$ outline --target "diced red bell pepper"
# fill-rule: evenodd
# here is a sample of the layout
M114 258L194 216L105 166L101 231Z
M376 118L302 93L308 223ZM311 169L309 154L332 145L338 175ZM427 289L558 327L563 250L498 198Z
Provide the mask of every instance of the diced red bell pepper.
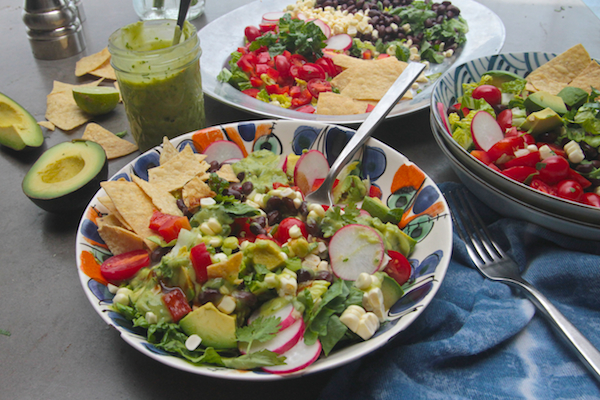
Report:
M155 209L151 218L149 227L163 237L166 242L169 242L177 238L181 229L191 230L191 226L188 219L184 216L175 216L162 213L156 210Z
M196 281L201 284L205 283L208 280L207 267L212 264L212 260L210 252L207 249L205 243L201 243L191 248L190 253L190 257L196 276Z
M407 259L402 253L392 250L388 250L388 255L390 258L390 260L384 269L384 273L385 272L396 281L399 285L403 285L405 283L409 280L412 273L412 267L410 263Z
M165 304L174 322L177 322L186 315L192 311L192 310L183 292L180 288L175 288L163 293L162 298L163 303Z
M257 64L267 64L271 59L270 53L268 51L264 51L257 54Z
M103 278L107 281L116 284L132 278L141 269L150 265L150 257L148 251L143 249L139 249L113 256L105 260L100 267L100 272Z
M268 73L267 72L269 67L265 64L257 64L255 68L256 73L260 78L260 75Z
M508 168L501 171L502 174L519 182L523 183L530 177L538 174L536 168L524 166L517 166Z

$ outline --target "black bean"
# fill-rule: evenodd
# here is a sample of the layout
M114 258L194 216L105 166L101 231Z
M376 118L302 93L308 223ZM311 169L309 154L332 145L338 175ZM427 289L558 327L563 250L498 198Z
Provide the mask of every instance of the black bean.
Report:
M239 181L243 181L245 177L245 172L243 171L237 174L237 178Z
M309 212L307 203L304 200L300 205L298 209L298 212L304 217L306 217L307 216Z
M584 141L580 142L579 143L579 144L581 148L585 155L585 159L591 160L595 159L598 155L598 150Z
M312 278L313 280L313 275L312 271L304 269L299 269L301 270L296 271L297 278L297 282L299 283L311 280Z
M600 168L600 160L594 160L591 162L595 169L596 168Z
M220 164L218 161L214 160L210 162L210 165L209 172L215 172L219 170L220 168Z
M283 206L287 211L289 213L295 214L296 212L296 208L293 199L289 198L290 197L286 197L282 199Z
M159 247L152 251L152 252L150 256L152 262L157 262L161 260L163 256L167 254L171 249L171 247Z
M583 174L587 174L593 171L594 167L593 164L589 163L585 164L578 164L575 168L576 171Z
M243 183L241 187L242 191L245 195L247 195L251 193L253 189L253 183L249 181L247 181Z
M264 228L266 226L266 222L267 222L265 217L261 215L253 218L252 219L253 222L258 224L262 227Z
M266 208L267 211L279 210L282 207L283 203L281 198L276 196L272 196L274 197L270 197L267 201Z
M254 222L249 225L249 229L252 234L257 235L266 233L266 232L261 225L255 222Z
M328 271L319 271L316 273L315 280L323 280L333 283L333 274Z
M255 305L257 301L257 297L253 293L245 291L234 291L233 296L235 298L243 304L249 307L251 307Z
M273 210L267 214L267 219L270 226L280 223L278 222L281 222L282 218L281 214L279 210Z
M315 237L319 237L322 236L322 233L318 224L314 222L311 221L306 224L307 232L311 235Z
M208 288L204 288L203 290L198 293L197 300L200 304L204 304L208 302L213 302L219 299L221 295L219 291L216 289Z
M537 140L538 142L551 143L555 142L558 136L556 132L545 132L543 133L542 133L537 136Z

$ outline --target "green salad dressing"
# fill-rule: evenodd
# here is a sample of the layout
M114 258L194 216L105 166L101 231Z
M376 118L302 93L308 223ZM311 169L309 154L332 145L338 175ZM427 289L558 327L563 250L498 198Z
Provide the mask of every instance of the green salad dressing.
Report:
M132 133L142 152L161 143L163 136L172 137L202 128L206 126L199 60L200 52L199 44L195 29L189 22L185 23L179 44L172 46L172 39L176 23L162 20L161 24L149 25L149 21L141 21L122 28L111 36L109 47Z

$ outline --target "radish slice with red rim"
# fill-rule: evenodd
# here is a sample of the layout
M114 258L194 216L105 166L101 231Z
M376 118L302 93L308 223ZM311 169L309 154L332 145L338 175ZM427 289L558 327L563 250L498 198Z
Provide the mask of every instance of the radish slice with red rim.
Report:
M285 365L279 365L267 367L263 367L264 371L275 374L285 374L299 371L306 368L318 359L320 355L322 347L318 340L311 345L307 345L302 337L290 350L289 350L281 355L286 356Z
M312 22L319 27L326 37L328 39L331 35L331 29L323 20L317 19L312 19L305 21L308 22Z
M379 270L385 257L384 241L378 231L373 228L364 225L356 224L345 225L332 236L329 246L330 263L334 274L338 277L345 280L356 280L361 273L365 273L372 274Z
M477 147L485 151L487 151L496 143L504 138L504 135L500 126L494 117L486 111L481 110L476 113L471 122L471 132L473 140Z
M244 158L244 154L237 144L233 142L226 140L220 140L212 143L207 146L203 153L207 156L205 161L209 163L215 161L222 163L228 160L236 159L240 159Z
M290 303L273 312L268 314L262 313L260 308L256 310L252 313L248 319L249 324L257 318L261 316L265 317L269 317L274 316L280 318L280 322L281 330L286 329L299 319L301 318L301 314L295 308L292 303Z
M327 175L330 169L328 161L320 151L316 150L309 150L300 157L297 162L294 171L294 183L300 190L305 195L311 192L314 184L317 179L324 179Z
M302 319L298 319L290 326L285 329L281 329L273 338L265 342L253 342L249 352L251 353L263 350L268 350L278 354L282 354L294 347L303 336L305 327L304 323ZM241 342L239 348L241 353L245 354L247 347L247 343Z
M276 12L271 12L265 13L262 17L262 23L265 24L277 24L280 18L284 16L285 12L281 12L275 11Z
M336 50L340 50L342 51L350 49L352 45L353 41L351 36L347 34L340 34L329 37L326 42L326 49Z

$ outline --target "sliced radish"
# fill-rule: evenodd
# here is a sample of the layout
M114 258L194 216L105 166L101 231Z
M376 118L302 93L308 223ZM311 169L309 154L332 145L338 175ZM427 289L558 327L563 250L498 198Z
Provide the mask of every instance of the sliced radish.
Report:
M291 302L278 309L274 311L271 311L270 302L266 302L258 309L253 312L248 319L248 323L250 323L260 316L267 317L275 316L280 318L280 325L282 330L287 328L299 319L301 319L301 313L297 311Z
M207 146L203 153L207 156L205 161L209 163L215 161L222 163L228 160L236 159L240 159L244 158L244 154L237 144L233 142L226 140L220 140L212 143Z
M323 153L317 150L310 150L302 155L298 160L295 166L294 173L294 180L295 184L301 191L305 195L311 192L313 187L313 183L318 179L324 179L327 175L329 171L329 165Z
M383 239L377 230L368 226L357 224L351 224L343 227L336 232L331 239L329 247L330 263L334 274L338 277L345 280L356 280L362 272L372 274L379 270L382 264L385 254Z
M500 126L494 117L487 112L482 110L477 112L473 118L471 124L471 132L474 143L482 150L487 151L496 143L504 138L504 135Z
M231 158L227 160L225 160L220 164L234 164L242 159L240 158Z
M452 135L450 129L446 113L446 110L443 104L444 103L438 102L437 105L438 112L442 120L447 133L451 136Z
M353 41L351 36L347 34L340 34L329 37L326 42L326 49L337 50L342 50L342 51L350 49L352 45Z
M330 38L331 34L331 29L328 25L327 23L320 19L310 19L305 22L311 22L311 21L320 28L326 37L326 38Z
M289 350L281 355L286 356L285 365L279 365L267 367L263 367L264 371L276 374L285 374L299 371L307 367L317 360L321 352L321 345L318 340L313 344L309 346L305 344L304 340L302 338Z
M283 17L285 13L276 11L277 12L271 12L265 13L262 17L262 24L276 24L280 21L278 20Z
M281 330L271 339L263 343L259 342L253 342L249 352L251 353L263 350L269 350L278 354L282 354L289 350L298 343L299 340L303 337L305 326L302 318L300 318L287 328ZM239 346L239 349L242 354L245 354L247 347L247 343L242 342Z
M296 18L301 20L305 21L307 20L307 16L303 13L302 12L298 12L296 16Z

